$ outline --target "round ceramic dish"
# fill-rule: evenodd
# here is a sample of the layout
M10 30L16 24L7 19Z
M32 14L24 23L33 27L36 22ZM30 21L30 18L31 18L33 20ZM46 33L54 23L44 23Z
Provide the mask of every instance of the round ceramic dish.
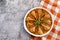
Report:
M30 9L26 14L24 18L24 28L29 34L37 37L41 37L49 34L53 27L53 20L52 13L46 9L44 8L39 7L35 7L35 8ZM52 24L50 30L44 34L40 35L37 35L32 33L27 29L25 19L26 21L26 18L29 13L30 12L35 9L37 9L37 8L45 10L51 15L52 19Z

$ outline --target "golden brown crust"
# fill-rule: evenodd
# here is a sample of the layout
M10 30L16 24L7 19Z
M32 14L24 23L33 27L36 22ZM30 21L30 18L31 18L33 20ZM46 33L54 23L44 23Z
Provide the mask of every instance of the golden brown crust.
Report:
M27 15L26 20L26 25L29 31L33 33L34 34L41 35L45 33L49 30L50 30L52 23L52 19L50 14L46 11L42 9L35 9L33 10ZM37 23L39 24L35 24L36 23ZM37 20L37 21L36 22L36 20ZM41 23L39 23L39 22L40 22Z

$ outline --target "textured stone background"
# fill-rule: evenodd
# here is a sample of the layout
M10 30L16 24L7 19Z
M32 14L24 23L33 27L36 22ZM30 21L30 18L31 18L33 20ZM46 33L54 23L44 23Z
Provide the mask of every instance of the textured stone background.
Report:
M23 25L23 20L26 13L29 9L36 7L40 5L40 1L42 0L0 0L0 40L29 40L29 34L24 30Z

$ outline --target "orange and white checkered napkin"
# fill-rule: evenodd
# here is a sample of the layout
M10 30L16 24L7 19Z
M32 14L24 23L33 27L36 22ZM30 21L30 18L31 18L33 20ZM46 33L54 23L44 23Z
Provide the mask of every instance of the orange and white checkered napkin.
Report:
M30 40L60 40L60 0L43 0L42 2L41 0L40 7L43 7L47 9L52 13L54 21L54 25L52 30L51 30L50 34L46 35L47 36L37 38L37 37L30 36Z

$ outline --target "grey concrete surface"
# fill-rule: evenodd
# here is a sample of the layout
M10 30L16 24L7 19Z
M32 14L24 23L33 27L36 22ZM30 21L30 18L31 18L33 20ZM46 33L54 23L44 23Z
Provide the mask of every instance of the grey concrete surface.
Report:
M24 17L27 11L32 8L37 7L40 5L40 1L42 0L0 0L0 40L29 40L29 35L25 30L23 25L25 25L23 23Z

